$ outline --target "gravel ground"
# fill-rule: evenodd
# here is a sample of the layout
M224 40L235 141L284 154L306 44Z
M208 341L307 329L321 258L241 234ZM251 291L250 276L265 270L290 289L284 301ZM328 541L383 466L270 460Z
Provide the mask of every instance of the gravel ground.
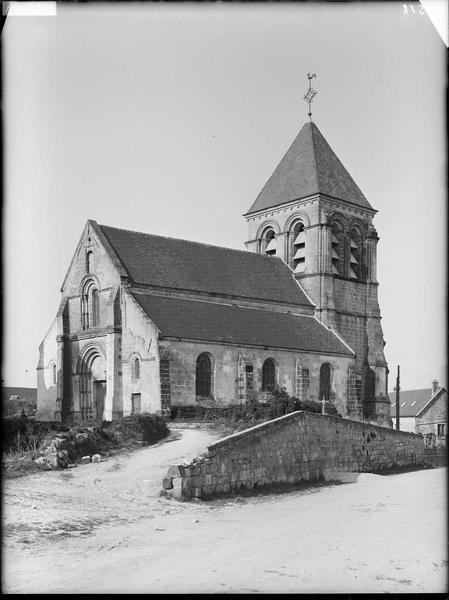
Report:
M393 592L447 592L446 468L441 468L387 476L360 474L355 482L334 486L318 487L281 494L201 502L183 503L159 497L162 479L169 465L189 461L203 451L217 436L212 430L185 429L173 431L169 438L153 446L111 457L101 463L82 465L70 470L40 473L3 481L3 548L2 591L8 593L65 593L265 592L330 593Z

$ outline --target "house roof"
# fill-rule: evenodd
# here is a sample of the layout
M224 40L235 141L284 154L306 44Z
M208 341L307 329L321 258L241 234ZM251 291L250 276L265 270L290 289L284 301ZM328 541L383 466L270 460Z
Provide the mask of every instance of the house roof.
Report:
M441 387L432 395L432 388L419 389L415 390L406 390L400 392L400 417L414 417L418 415L434 397L440 394L445 388ZM391 417L395 417L396 413L396 392L389 392L389 398L391 402L390 410Z
M133 291L132 294L144 311L159 328L161 337L171 337L202 341L249 345L305 351L320 352L324 354L340 354L353 356L352 352L335 334L313 317L222 304L210 302L152 295Z
M367 209L374 210L319 130L315 123L307 122L302 128L286 153L248 211L249 214L315 194L320 193L355 204Z
M291 269L279 258L260 255L243 250L237 250L179 239L176 239L100 225L101 230L110 244L134 283L171 289L201 292L222 296L231 296L286 303L301 306L314 307L294 278Z

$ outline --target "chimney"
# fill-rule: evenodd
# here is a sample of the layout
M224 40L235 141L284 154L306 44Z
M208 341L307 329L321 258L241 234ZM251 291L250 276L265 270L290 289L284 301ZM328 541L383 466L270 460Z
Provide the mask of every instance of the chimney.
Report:
M439 383L436 379L432 381L432 396L436 393L439 387Z

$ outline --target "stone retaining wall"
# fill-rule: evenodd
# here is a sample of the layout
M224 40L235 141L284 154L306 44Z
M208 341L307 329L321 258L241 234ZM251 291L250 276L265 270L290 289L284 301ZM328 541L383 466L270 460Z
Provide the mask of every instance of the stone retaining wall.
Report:
M246 430L221 439L209 446L206 453L189 464L172 466L163 481L163 495L180 499L206 498L237 491L243 488L249 490L277 484L291 484L322 479L333 479L338 472L380 472L392 468L424 464L424 445L422 436L343 418L300 411L261 424Z

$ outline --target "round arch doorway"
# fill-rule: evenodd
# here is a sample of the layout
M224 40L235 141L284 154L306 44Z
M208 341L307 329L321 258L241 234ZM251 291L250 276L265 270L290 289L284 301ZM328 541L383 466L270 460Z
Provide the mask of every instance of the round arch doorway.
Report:
M102 422L104 417L104 408L106 392L106 367L104 358L97 349L92 349L85 354L82 359L80 369L80 408L81 420L86 422Z

